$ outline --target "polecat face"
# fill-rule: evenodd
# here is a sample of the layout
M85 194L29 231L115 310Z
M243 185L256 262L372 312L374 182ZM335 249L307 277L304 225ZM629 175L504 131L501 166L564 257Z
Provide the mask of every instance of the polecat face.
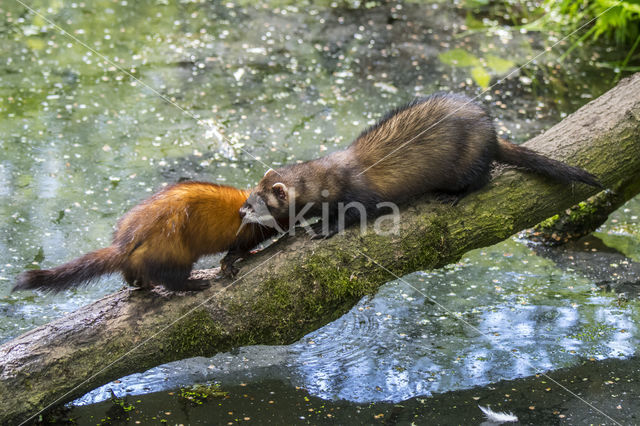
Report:
M278 181L281 176L276 172L271 169L269 169L258 185L252 192L239 211L244 223L250 222L257 223L268 226L274 227L271 223L275 223L275 218L284 218L289 216L289 189L285 183Z

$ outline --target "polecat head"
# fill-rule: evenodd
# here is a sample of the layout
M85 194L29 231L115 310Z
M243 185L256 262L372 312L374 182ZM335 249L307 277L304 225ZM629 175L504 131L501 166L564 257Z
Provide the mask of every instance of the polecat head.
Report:
M252 222L274 227L271 223L275 222L275 218L283 218L288 217L289 213L290 192L288 186L282 181L282 176L272 169L269 169L240 209L240 214L244 222Z

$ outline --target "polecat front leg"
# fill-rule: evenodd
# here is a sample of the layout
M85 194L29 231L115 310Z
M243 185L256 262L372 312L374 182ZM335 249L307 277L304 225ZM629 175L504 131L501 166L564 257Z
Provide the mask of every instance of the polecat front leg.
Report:
M329 223L325 223L325 222L321 220L309 226L309 234L311 239L315 240L320 239L324 239L332 237L340 231L337 221L329 221Z
M220 262L220 266L223 276L233 278L238 274L239 270L238 268L234 266L236 261L242 258L247 258L250 254L249 250L238 248L231 248L223 258Z
M149 281L154 284L160 284L169 290L174 291L200 291L205 289L210 286L209 280L189 279L191 271L191 265L186 266L184 265L157 263L147 264L145 274Z
M359 208L351 207L342 211L333 209L332 213L326 220L321 220L310 226L312 232L311 239L323 239L330 238L336 234L357 223L362 223L363 219L365 228L369 214L375 214L375 210L368 208L364 210L364 217L361 218L363 212Z

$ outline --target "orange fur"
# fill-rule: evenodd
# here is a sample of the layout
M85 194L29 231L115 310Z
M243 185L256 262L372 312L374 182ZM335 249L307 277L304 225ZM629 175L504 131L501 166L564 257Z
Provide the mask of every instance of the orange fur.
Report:
M265 239L275 234L273 230L254 224L247 224L238 232L241 225L240 208L249 195L249 191L205 182L183 182L165 188L127 212L118 222L111 247L97 250L51 270L37 270L25 272L19 276L14 290L40 288L56 291L91 280L102 274L120 271L129 284L147 287L160 284L172 290L192 290L204 287L207 283L187 280L194 262L204 255L230 251L222 263L223 272L234 274L233 262Z

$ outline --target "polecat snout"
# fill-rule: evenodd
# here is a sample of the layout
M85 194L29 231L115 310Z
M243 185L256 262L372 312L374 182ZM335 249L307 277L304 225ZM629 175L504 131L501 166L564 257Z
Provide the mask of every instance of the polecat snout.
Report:
M76 285L89 282L103 274L120 272L128 284L148 288L158 284L174 291L201 290L209 284L207 280L188 280L193 264L203 255L229 251L221 263L224 274L235 275L236 270L233 263L262 241L276 234L273 229L254 224L241 225L241 218L238 211L249 195L249 191L205 182L183 182L168 187L158 192L129 211L119 220L110 246L91 252L60 266L47 270L29 270L19 275L13 290L40 289L57 292Z
M497 137L491 117L483 107L465 96L441 93L418 99L390 112L376 124L363 132L345 149L318 159L273 170L267 172L240 211L247 222L260 222L259 216L265 217L265 212L256 212L255 206L262 205L276 220L290 216L290 209L297 215L321 216L323 207L329 211L329 236L338 231L337 207L353 202L359 202L368 213L375 213L377 203L384 201L399 203L421 194L435 192L461 195L480 188L489 181L492 161L496 161L518 166L562 182L579 181L593 186L602 187L596 178L586 171L549 158ZM342 219L345 226L359 219L361 212L357 209L348 209Z

